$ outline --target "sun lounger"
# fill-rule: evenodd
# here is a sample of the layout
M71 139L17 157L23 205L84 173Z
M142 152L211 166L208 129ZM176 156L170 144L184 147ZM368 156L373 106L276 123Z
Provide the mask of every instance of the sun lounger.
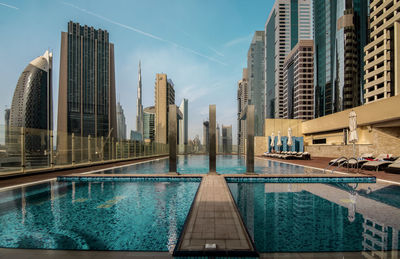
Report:
M367 162L362 165L361 169L372 170L377 170L375 171L381 170L393 163L392 161L384 160L385 159L392 159L393 155L391 154L380 154L375 161L371 161Z
M387 166L384 170L385 172L392 173L400 173L400 158L397 158L393 163Z
M329 163L329 165L338 165L346 161L346 158L335 158L337 159L332 159Z

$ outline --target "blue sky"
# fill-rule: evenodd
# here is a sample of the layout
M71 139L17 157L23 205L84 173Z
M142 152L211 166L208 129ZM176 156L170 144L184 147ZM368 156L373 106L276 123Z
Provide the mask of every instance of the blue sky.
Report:
M217 123L233 126L234 141L236 143L237 81L241 79L242 68L246 66L247 52L254 30L262 30L274 1L270 0L155 0L75 1L71 0L57 1L0 0L0 74L1 78L0 113L0 123L4 124L4 108L10 107L14 90L20 74L29 62L49 49L53 51L53 93L55 124L57 119L59 56L61 31L67 31L67 22L71 20L78 23L108 30L110 34L110 40L115 46L116 80L117 101L121 101L126 117L128 130L135 129L137 74L139 58L142 63L143 101L144 108L154 104L154 82L156 73L165 73L175 82L176 102L178 106L183 98L189 98L189 137L202 136L202 121L208 118L208 104L217 104Z

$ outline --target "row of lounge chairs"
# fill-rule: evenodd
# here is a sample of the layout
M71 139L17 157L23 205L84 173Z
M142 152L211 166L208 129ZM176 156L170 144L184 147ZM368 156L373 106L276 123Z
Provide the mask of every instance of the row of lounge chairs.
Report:
M280 152L270 153L266 152L262 155L265 157L277 158L284 159L297 159L310 160L311 158L311 157L310 153L306 152L300 152L282 151L284 152Z
M343 157L341 158L334 159L329 162L330 165L357 168L368 170L384 170L391 173L400 173L400 158L392 156L394 154L381 154L375 157L371 153L362 154L359 158L352 158L348 159Z

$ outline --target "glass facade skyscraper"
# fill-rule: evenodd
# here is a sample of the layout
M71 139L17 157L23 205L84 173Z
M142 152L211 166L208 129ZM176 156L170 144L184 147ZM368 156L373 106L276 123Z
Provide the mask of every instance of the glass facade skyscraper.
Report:
M254 105L255 109L255 115L254 136L262 136L263 134L265 113L264 104L265 91L264 82L264 37L265 39L264 31L256 31L254 35L248 51L247 61L248 83L248 104Z
M318 117L358 106L362 103L363 97L363 88L364 82L362 78L364 74L363 67L364 47L367 41L368 29L367 31L368 1L356 0L314 0L314 6L315 28L314 32L315 44L315 116Z
M303 40L312 39L313 23L312 15L311 0L276 0L267 21L265 25L265 54L265 67L264 71L265 75L265 118L283 118L283 113L285 104L283 98L283 64L286 57L299 40Z
M73 133L78 137L85 137L90 136L95 138L103 136L106 137L117 137L115 89L114 50L113 44L109 42L109 33L105 30L99 29L95 29L86 25L82 26L78 23L68 22L68 32L61 32L61 39L60 73L59 84L58 128L58 149L65 150L70 148L72 144L68 140L67 136ZM77 145L84 145L84 143L77 143Z
M49 152L50 146L50 132L53 126L52 103L52 53L46 51L44 55L37 58L30 62L21 74L15 89L9 116L9 131L18 132L20 128L31 129L35 129L31 133L26 135L24 146L27 155L43 155ZM16 152L20 152L19 136L14 136L17 134L12 134L6 141L8 144L8 152L11 154Z

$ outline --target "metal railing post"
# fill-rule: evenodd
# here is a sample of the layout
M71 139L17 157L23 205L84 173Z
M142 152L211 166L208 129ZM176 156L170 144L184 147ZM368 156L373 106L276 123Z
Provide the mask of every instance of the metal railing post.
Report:
M91 156L91 137L92 136L88 135L88 162L90 163L92 161Z
M53 154L53 132L51 129L50 134L50 148L49 146L50 150L49 149L50 153L49 151L50 160L50 167L52 168L54 167Z
M21 144L20 142L21 154L21 170L23 174L25 171L25 128L23 127L21 127L21 134L20 138Z

